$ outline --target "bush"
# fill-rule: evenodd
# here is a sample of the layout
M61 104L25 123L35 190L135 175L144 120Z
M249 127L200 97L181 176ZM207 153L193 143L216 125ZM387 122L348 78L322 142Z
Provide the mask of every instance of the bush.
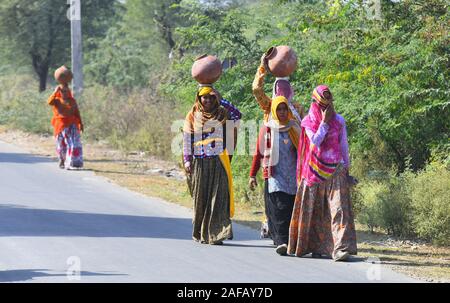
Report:
M174 136L171 132L171 127L173 122L182 117L174 108L173 102L169 99L164 99L152 89L137 89L131 92L126 93L122 93L111 87L95 86L86 90L79 102L83 119L86 126L86 133L89 139L98 140L106 140L114 146L126 151L133 150L144 151L152 155L158 156L165 159L170 159L172 155L170 152L172 140Z
M4 76L0 77L0 124L8 125L26 131L36 133L52 133L52 128L50 124L51 116L51 110L46 101L50 92L44 93L40 93L36 92L35 83L34 79L30 76L20 75L12 75L10 76Z
M445 161L438 161L427 165L425 169L416 173L409 171L397 176L392 173L383 178L364 180L357 185L354 196L354 204L359 211L355 213L360 223L365 224L372 230L379 227L396 236L413 236L430 241L438 245L450 245L450 170Z
M408 186L414 210L414 215L413 219L415 230L418 236L439 245L450 245L450 170L438 161L430 164L422 171L414 175L411 175L408 184Z
M378 227L382 228L389 234L400 236L409 236L413 235L414 231L412 224L412 210L410 198L407 192L404 178L388 174L384 178L377 180L366 180L361 182L356 189L359 194L355 205L360 205L360 210L357 214L357 219L362 223L367 225L372 231Z
M387 191L388 191L386 185L380 182L374 181L366 181L358 184L356 188L353 203L354 207L359 210L355 212L355 213L359 222L368 226L371 232L382 225L381 197L386 195Z

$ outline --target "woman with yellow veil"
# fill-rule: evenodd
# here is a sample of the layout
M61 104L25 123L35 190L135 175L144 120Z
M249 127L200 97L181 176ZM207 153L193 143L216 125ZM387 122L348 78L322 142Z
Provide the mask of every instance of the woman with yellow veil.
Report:
M250 186L253 190L257 184L256 177L260 167L262 166L265 183L264 189L265 209L268 219L269 229L274 243L277 247L276 252L281 255L286 255L289 236L289 228L295 197L297 191L296 172L297 150L300 128L299 124L293 115L288 105L288 100L282 96L277 96L271 102L271 113L272 119L266 121L260 132L250 173Z
M233 190L230 161L237 135L236 131L227 135L227 121L233 122L241 119L240 111L226 100L221 98L218 92L210 86L201 86L197 93L195 103L192 109L186 116L184 128L183 150L184 165L186 172L191 179L190 185L193 198L194 209L193 226L193 239L198 242L207 244L220 245L224 240L233 239L231 219L234 212ZM226 144L233 140L233 144ZM227 150L230 145L233 146Z

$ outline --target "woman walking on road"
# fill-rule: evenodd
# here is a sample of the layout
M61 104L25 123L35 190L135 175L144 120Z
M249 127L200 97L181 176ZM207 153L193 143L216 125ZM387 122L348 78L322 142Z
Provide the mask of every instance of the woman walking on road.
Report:
M294 91L289 81L285 78L276 78L276 79L273 85L272 98L266 95L264 91L264 83L265 77L268 73L267 60L265 59L265 55L262 56L260 65L257 70L252 86L252 91L254 96L260 107L264 113L264 122L270 121L271 117L271 105L272 99L277 97L282 96L286 98L288 103L288 107L290 111L292 116L300 123L304 115L304 109L299 103L293 102L294 95Z
M300 184L296 196L291 222L288 253L300 257L312 252L312 257L330 256L336 261L343 261L357 252L355 227L349 188L355 181L349 174L349 155L345 119L334 111L332 94L327 86L321 84L314 91L312 96L313 100L308 114L303 120L301 124L302 129L299 141L297 173Z
M257 186L256 175L260 167L263 166L263 172L265 181L264 186L265 211L268 218L269 231L276 247L276 252L281 255L286 255L289 236L289 228L295 196L297 190L296 173L297 150L300 127L289 108L287 99L282 96L274 98L271 102L271 113L272 119L261 128L251 169L249 185L252 190Z
M67 166L67 169L78 169L83 167L83 157L81 140L80 136L83 131L83 125L78 106L67 83L63 83L58 85L53 93L48 100L48 104L53 108L53 116L51 123L54 128L54 135L56 140L57 152L59 159L59 167L63 169Z
M286 98L288 103L288 107L294 119L295 119L299 125L304 115L304 109L299 103L293 102L294 95L294 91L288 79L288 78L277 78L273 84L272 94L272 98L266 95L264 91L264 81L266 76L269 71L268 64L266 57L266 53L261 57L261 61L254 78L252 89L253 94L264 114L264 121L265 123L272 120L271 107L272 99L278 97L282 96ZM261 228L261 236L265 238L271 238L274 240L271 234L270 226L272 225L267 213L267 205L265 205L266 211L264 221Z
M184 134L183 144L184 148L184 165L186 172L191 178L191 189L194 205L193 232L193 239L201 243L219 245L225 240L233 238L231 219L234 212L234 207L231 168L230 162L232 150L227 150L227 139L232 141L233 150L236 142L237 131L232 127L233 133L227 135L227 120L240 121L241 113L231 103L220 97L219 93L210 86L202 86L198 91L193 109L187 114L183 130Z

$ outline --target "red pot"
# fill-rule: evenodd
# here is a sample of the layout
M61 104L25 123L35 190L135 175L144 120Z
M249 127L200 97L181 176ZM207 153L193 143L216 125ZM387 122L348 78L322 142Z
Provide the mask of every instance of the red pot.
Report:
M61 84L68 84L71 80L72 82L73 75L71 71L64 65L62 66L56 70L54 76L56 81Z
M295 52L288 46L279 46L275 47L270 47L265 56L269 70L274 76L279 77L286 77L292 74L295 70L297 66L297 56Z
M191 72L192 76L198 83L203 84L211 84L217 81L220 77L222 73L222 63L217 57L205 54L197 58L193 64Z

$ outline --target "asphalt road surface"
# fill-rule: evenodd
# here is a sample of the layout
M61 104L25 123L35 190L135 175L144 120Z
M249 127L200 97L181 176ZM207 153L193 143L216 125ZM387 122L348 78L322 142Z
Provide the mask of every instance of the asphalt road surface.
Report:
M113 184L89 171L69 171L59 169L54 160L29 154L11 145L0 142L0 282L64 282L68 283L93 282L253 282L417 282L376 263L355 256L350 262L334 262L328 259L281 257L276 254L270 240L260 240L258 231L237 224L233 225L234 239L221 246L213 246L198 244L191 239L192 213L189 209L154 198L148 198Z

